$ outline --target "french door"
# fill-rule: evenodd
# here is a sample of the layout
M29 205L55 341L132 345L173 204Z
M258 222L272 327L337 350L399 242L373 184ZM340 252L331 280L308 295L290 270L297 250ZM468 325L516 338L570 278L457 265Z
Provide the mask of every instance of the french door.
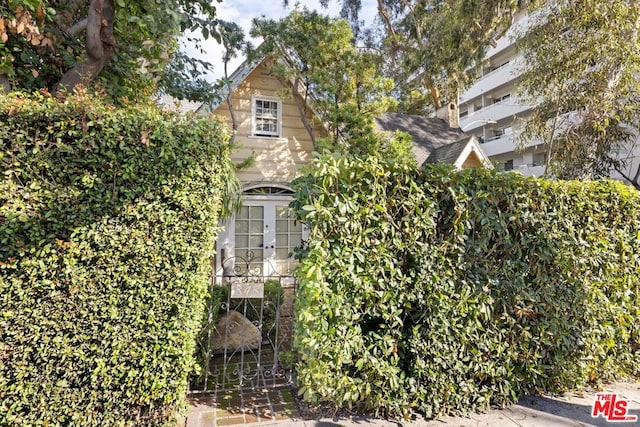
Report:
M306 227L296 219L288 206L289 200L262 200L244 199L242 207L235 217L232 240L234 244L235 267L246 264L250 274L258 276L287 275L291 274L296 264L293 254L294 249L300 246L306 235Z

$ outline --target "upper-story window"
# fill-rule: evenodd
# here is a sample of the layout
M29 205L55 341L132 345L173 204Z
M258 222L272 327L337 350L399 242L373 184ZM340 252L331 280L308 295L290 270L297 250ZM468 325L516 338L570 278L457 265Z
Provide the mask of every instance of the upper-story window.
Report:
M499 162L497 164L497 170L502 172L514 170L514 163L513 159L510 160Z
M494 104L504 102L510 99L512 94L508 93L494 99L493 102Z
M533 166L544 166L546 163L546 154L544 153L534 153L533 158Z
M281 137L281 102L278 98L260 97L254 97L252 103L252 118L253 136L272 137Z

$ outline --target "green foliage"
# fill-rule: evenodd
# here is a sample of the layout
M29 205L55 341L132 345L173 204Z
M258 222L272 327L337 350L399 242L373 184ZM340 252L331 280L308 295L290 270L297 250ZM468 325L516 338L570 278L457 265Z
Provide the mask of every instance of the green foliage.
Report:
M264 37L265 41L256 54L263 56L271 55L275 60L270 72L282 79L293 83L292 96L305 101L304 111L299 112L304 121L312 112L307 110L309 105L313 107L313 111L327 128L330 139L320 142L320 146L347 153L374 153L380 142L374 135L373 117L394 107L395 101L389 96L393 87L391 80L382 76L378 68L378 59L373 53L359 50L353 43L354 35L347 21L328 17L305 9L293 11L290 15L279 21L264 19L255 20L251 35ZM315 142L316 136L310 133Z
M54 92L64 75L72 69L84 75L77 83L100 86L114 99L152 97L160 89L182 98L197 99L199 94L206 96L212 88L200 78L204 69L210 68L212 64L204 63L182 53L176 54L178 47L177 38L186 31L200 31L205 40L210 36L219 39L218 28L219 22L215 17L217 1L201 0L148 0L136 1L108 0L99 8L101 14L113 8L113 13L96 20L102 46L98 49L89 41L87 28L91 29L91 20L84 29L81 24L90 14L91 0L16 0L0 5L0 81L6 77L14 89L31 90L44 88ZM80 66L85 63L97 58L95 68L99 69L98 76L93 76ZM106 21L113 21L113 34L105 34Z
M384 69L384 75L393 79L396 86L395 96L399 103L398 109L403 112L422 115L427 114L451 101L456 102L459 92L476 77L475 66L481 62L489 45L509 28L514 14L526 4L531 6L545 1L493 0L474 1L466 0L377 0L377 9L381 24L364 35L375 45ZM341 16L349 17L356 29L361 30L361 23L358 19L358 12L362 5L361 0L341 0L342 6ZM329 3L325 0L319 0L325 6Z
M171 113L149 106L115 108L83 94L70 97L63 103L42 95L0 96L0 406L0 425L169 425L177 410L183 409L188 373L192 367L195 337L201 318L209 268L226 181L234 180L225 125L215 120Z
M531 141L543 141L548 151L548 171L555 176L565 178L587 178L609 176L613 168L622 173L639 189L640 183L636 170L630 171L631 164L625 162L633 147L630 143L637 138L634 129L640 128L640 83L637 76L640 71L640 3L626 0L612 0L605 2L593 0L577 0L569 2L558 2L544 8L531 17L531 29L521 38L520 47L525 58L519 86L524 102L537 106L525 122L524 131L520 138L522 146Z
M558 391L625 375L640 375L640 194L616 182L568 182L539 180L477 168L458 172L442 165L421 169L372 157L360 160L327 155L315 161L312 173L295 181L297 193L294 209L311 230L299 273L300 283L296 310L295 345L300 357L297 373L303 397L311 402L320 400L403 417L416 410L430 417L514 402L520 395L539 390Z

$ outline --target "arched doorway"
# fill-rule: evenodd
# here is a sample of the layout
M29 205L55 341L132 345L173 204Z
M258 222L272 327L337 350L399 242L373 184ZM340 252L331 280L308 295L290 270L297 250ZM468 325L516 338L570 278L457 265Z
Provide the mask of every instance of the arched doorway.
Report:
M300 246L308 234L306 226L296 219L288 205L293 199L293 190L285 185L273 184L259 184L245 187L242 196L242 206L227 224L225 231L221 233L218 243L219 251L218 275L230 277L247 275L268 277L273 276L279 277L292 275L296 262L293 256L294 249Z

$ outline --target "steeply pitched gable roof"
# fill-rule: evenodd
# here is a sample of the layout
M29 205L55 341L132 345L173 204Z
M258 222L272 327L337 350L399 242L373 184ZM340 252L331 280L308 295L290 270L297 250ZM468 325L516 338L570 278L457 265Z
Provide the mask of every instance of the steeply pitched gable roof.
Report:
M213 112L221 106L225 102L226 96L233 93L242 83L252 73L265 62L274 60L272 56L267 55L255 59L250 62L246 59L229 77L229 83L226 88L222 89L221 95L217 100L210 103L203 103L195 110L201 114L208 114ZM302 100L311 111L316 118L321 118L320 112L317 108L313 94L309 94L309 96ZM291 77L288 82L293 88L294 82ZM326 128L326 124L322 122L322 126ZM281 57L279 60L283 60ZM285 82L285 80L280 81Z
M460 168L471 153L475 153L478 161L486 166L490 167L491 163L475 137L464 133L459 127L451 127L444 119L397 113L385 113L375 119L377 128L384 131L403 131L413 136L413 153L419 165L439 162L453 164Z
M460 142L466 143L471 137L463 132L458 128L453 128L443 119L437 118L398 113L385 113L375 119L377 127L384 131L394 131L398 130L410 134L413 138L414 143L413 152L416 158L417 162L421 165L426 162L433 152L441 148L450 146L455 143Z
M448 163L453 164L457 161L467 145L468 145L470 137L469 137L438 148L432 151L428 158L426 159L426 163Z
M266 59L262 57L260 60L256 60L249 62L245 60L229 77L230 82L228 86L224 91L224 95L221 95L216 101L209 103L204 103L199 106L196 111L206 114L215 111L225 100L226 95L236 90L241 83Z

